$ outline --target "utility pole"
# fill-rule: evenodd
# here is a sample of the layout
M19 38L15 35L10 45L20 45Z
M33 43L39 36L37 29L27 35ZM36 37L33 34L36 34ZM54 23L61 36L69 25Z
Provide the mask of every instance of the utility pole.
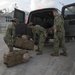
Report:
M64 4L60 2L59 3L64 6Z
M17 4L15 2L14 8L18 8Z

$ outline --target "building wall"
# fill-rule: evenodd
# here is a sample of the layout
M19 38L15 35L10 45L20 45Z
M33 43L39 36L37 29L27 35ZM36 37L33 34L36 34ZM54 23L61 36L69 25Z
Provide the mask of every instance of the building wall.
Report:
M12 13L1 13L0 16L0 31L5 31L7 28L10 23L11 25L11 22L10 22L12 18L14 18L13 14L14 16L14 11L10 12ZM28 18L29 14L26 10L25 12L25 23L27 23Z
M8 25L11 24L10 20L12 19L8 17L10 16L6 16L2 15L1 17L0 15L0 31L5 31Z

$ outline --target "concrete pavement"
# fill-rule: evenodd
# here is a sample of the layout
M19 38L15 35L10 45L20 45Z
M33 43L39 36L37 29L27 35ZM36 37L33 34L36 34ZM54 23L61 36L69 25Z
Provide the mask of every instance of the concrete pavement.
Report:
M75 40L73 40L68 43L66 43L66 45L68 52L68 57L61 56L57 57L54 57L50 56L50 53L53 52L53 43L51 43L45 44L44 48L43 55L36 55L36 52L35 51L31 51L29 52L33 57L29 62L18 65L10 68L7 68L6 65L3 64L3 54L7 52L8 52L8 48L4 42L3 39L4 34L0 34L0 75L75 75ZM61 52L61 49L58 50Z

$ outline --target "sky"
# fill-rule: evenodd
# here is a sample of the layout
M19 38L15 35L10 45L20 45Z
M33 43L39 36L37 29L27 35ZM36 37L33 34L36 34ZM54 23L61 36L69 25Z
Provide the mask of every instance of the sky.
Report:
M6 10L8 11L12 11L16 5L16 9L17 8L21 10L30 12L30 11L43 8L49 8L54 7L59 9L60 11L64 3L64 5L65 5L73 3L75 3L75 0L0 0L0 10L8 9Z

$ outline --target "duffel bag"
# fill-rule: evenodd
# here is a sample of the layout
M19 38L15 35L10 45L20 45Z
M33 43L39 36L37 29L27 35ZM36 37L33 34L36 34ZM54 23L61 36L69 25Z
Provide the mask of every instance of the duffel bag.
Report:
M22 47L25 49L32 50L34 49L34 42L31 40L27 40L25 41L24 42Z
M18 37L15 38L14 46L18 47L22 47L22 46L24 42L23 43L24 40L22 38Z
M30 60L30 56L28 52L29 51L21 50L15 50L12 52L10 52L6 54L6 52L3 57L4 59L4 64L8 65L6 66L8 67L12 67L12 66L20 64L26 62Z

